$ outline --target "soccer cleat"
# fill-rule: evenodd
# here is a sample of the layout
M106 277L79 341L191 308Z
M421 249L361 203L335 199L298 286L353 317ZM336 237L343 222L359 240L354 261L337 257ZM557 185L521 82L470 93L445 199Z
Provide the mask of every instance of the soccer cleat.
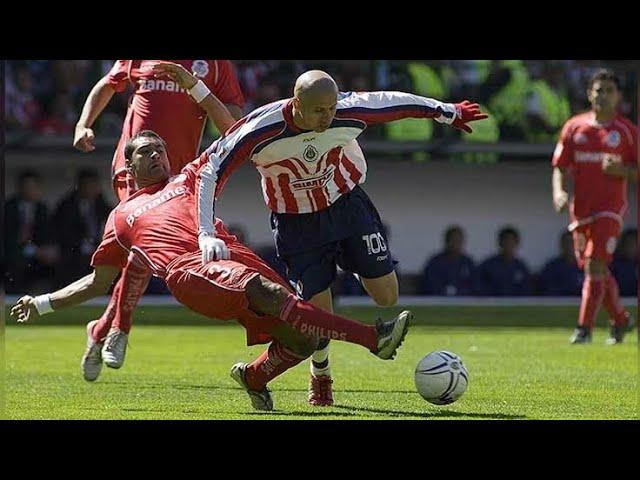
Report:
M82 357L81 363L81 367L84 379L91 382L97 379L101 372L103 361L101 351L103 346L103 342L98 342L93 339L91 335L91 331L93 327L99 320L95 320L88 323L86 328L87 334L87 342L86 349Z
M102 357L104 362L108 367L116 369L122 367L125 359L126 350L128 342L128 334L116 328L111 328L105 340L102 350Z
M569 340L571 344L584 344L591 343L592 339L592 335L590 329L582 326L578 326L574 331Z
M635 326L635 319L633 315L629 315L627 321L625 325L612 326L610 329L610 336L605 341L605 345L613 345L622 343L624 339L625 333L633 330Z
M377 351L375 353L378 357L385 360L394 358L398 348L402 343L406 335L410 321L413 319L413 314L409 311L403 311L393 320L384 322L379 318L376 324L376 328L378 335Z
M308 403L315 406L332 406L334 402L332 394L332 380L330 376L326 375L320 375L316 376L312 374L310 380L308 394Z
M250 389L245 379L247 363L236 363L231 369L230 375L240 386L244 388L250 397L252 405L256 410L267 411L273 411L273 401L269 390L266 386L260 391Z

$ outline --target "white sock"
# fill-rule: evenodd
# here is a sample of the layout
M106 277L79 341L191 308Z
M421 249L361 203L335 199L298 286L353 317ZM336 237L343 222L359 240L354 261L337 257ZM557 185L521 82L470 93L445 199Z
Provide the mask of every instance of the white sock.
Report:
M315 351L312 356L310 364L310 370L312 375L316 376L323 375L330 376L331 374L329 363L329 343L327 342L325 346L320 349Z

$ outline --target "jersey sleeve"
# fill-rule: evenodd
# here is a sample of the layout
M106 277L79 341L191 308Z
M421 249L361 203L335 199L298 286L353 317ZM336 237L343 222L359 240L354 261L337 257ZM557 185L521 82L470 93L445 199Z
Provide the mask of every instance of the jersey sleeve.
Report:
M388 122L406 118L431 118L440 123L452 124L456 117L456 109L454 104L441 102L434 99L403 92L391 91L380 91L376 92L341 92L338 97L338 102L336 114L336 119L356 120L369 125Z
M210 77L210 80L208 85L213 94L224 104L229 104L236 105L241 108L245 106L245 99L240 87L238 79L233 64L228 60L213 60L216 66L213 73Z
M561 132L560 137L556 145L552 158L552 166L564 169L572 166L573 160L573 148L571 142L571 138L572 128L570 123L566 123Z
M113 66L107 75L108 83L116 92L121 92L125 90L128 84L129 80L129 76L130 60L116 60Z
M128 252L119 244L116 237L115 224L115 208L110 214L105 225L105 229L101 243L96 250L93 255L90 263L92 267L103 266L112 266L122 268L127 264Z

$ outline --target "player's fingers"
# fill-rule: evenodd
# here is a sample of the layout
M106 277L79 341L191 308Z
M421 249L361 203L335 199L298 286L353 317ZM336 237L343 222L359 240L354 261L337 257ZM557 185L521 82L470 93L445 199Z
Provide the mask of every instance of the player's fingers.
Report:
M468 133L472 133L472 128L465 124L461 126L461 129Z

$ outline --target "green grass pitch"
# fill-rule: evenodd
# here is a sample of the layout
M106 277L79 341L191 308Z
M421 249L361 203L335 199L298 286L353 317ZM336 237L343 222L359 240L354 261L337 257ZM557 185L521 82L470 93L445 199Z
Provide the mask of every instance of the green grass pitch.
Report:
M417 317L395 361L381 361L361 347L333 341L331 350L335 405L329 408L310 407L306 402L308 362L303 363L271 383L276 411L267 413L253 411L246 393L229 377L228 371L235 362L252 360L264 347L245 347L244 329L235 324L223 324L202 318L181 308L142 307L138 310L125 365L120 371L104 368L99 379L92 384L82 380L79 364L86 337L83 323L99 314L101 308L80 307L48 316L36 324L16 325L8 318L5 333L4 419L337 419L400 419L404 420L457 419L638 419L638 340L635 332L628 335L624 344L611 347L603 345L608 330L597 328L592 345L571 346L567 343L578 310L574 307L432 307L412 308ZM471 376L468 390L460 400L446 407L427 404L415 391L412 372L420 358L428 352L441 349L453 351L461 356ZM350 308L339 312L369 323L381 312L396 314L399 309ZM606 320L601 315L599 323L603 328Z

